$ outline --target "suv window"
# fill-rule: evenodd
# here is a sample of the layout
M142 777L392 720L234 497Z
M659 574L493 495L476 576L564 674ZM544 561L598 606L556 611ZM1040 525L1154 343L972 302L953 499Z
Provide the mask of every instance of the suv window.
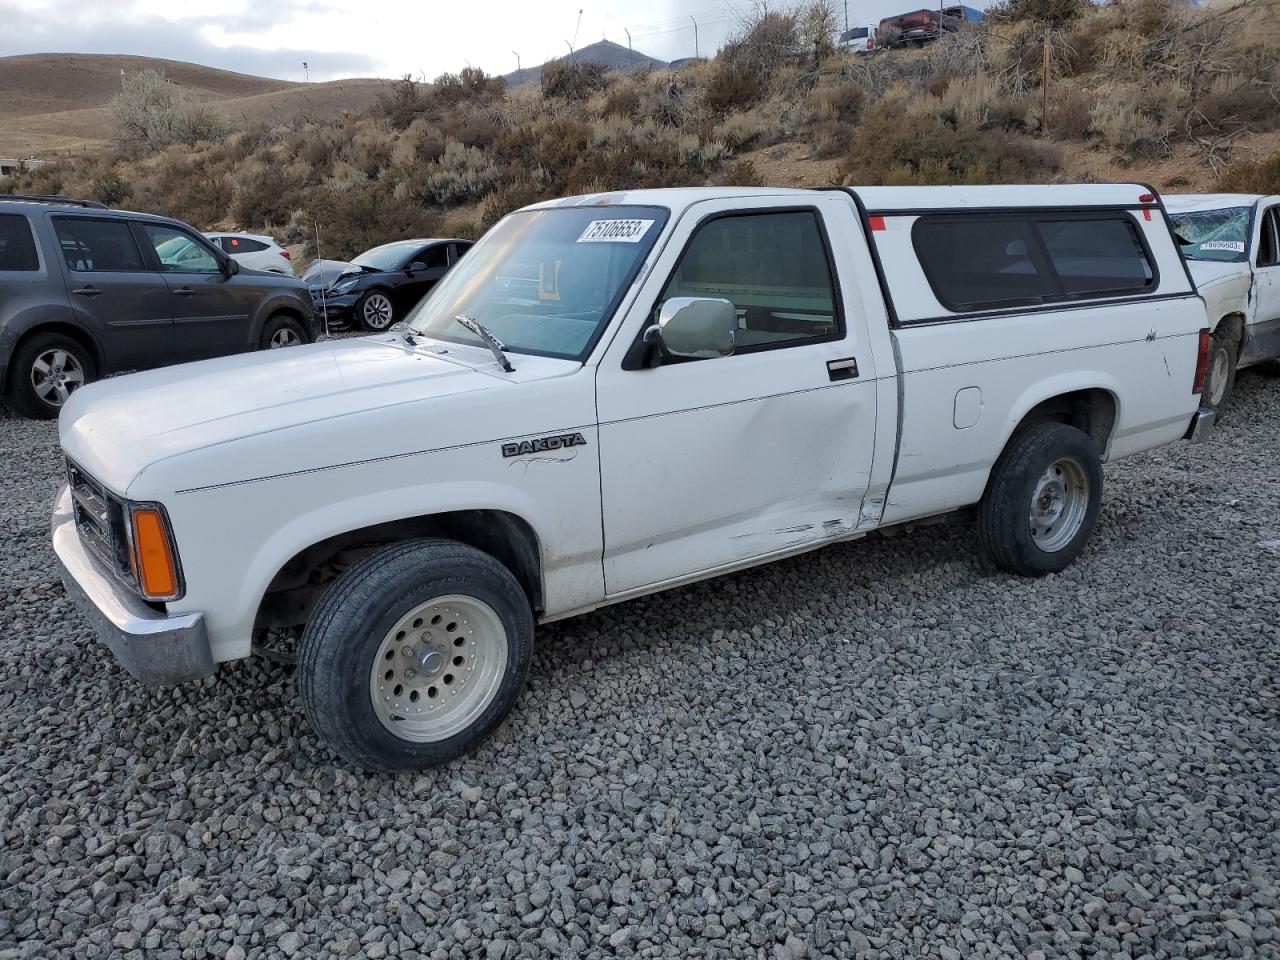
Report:
M267 249L267 245L259 241L248 238L234 237L220 237L220 247L229 254L238 254L260 252Z
M1133 221L1124 214L1071 217L1059 215L983 216L963 215L924 215L915 222L912 235L914 248L927 278L940 303L949 310L958 312L1121 295L1147 289L1155 283L1155 271Z
M155 251L164 272L187 273L218 273L221 269L219 262L209 249L184 232L173 228L153 224L143 223L141 227Z
M739 353L839 337L842 328L836 311L829 257L816 214L812 210L755 214L735 214L714 219L698 227L654 308L654 323L665 300L674 297L728 298L735 306L739 320Z
M123 220L104 220L84 218L54 217L53 222L68 269L79 272L139 272L145 269L141 255L127 222Z
M8 214L0 216L0 271L37 271L40 266L32 232L26 218L20 215Z

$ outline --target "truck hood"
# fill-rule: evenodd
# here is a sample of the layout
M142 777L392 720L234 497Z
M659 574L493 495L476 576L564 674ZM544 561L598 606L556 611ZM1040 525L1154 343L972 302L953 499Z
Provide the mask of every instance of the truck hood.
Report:
M513 383L562 374L578 367L577 363L530 356L519 356L515 374L503 374L485 350L421 339L414 347L395 335L354 338L191 363L104 380L75 391L62 412L59 425L60 441L66 454L113 491L123 496L146 468L162 460L195 450L330 419L472 392L509 388Z
M1188 260L1187 265L1198 288L1232 279L1239 278L1249 279L1250 274L1250 268L1248 263L1219 262L1196 260Z

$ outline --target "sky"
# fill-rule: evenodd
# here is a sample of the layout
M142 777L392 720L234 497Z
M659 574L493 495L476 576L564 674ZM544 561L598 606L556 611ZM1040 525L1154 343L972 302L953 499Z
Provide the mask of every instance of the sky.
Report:
M0 56L47 52L130 54L187 61L241 72L290 80L322 80L363 76L431 78L470 65L501 75L522 66L532 66L604 38L626 46L630 30L632 48L664 60L695 55L694 18L697 22L697 53L711 54L757 6L750 0L593 0L495 0L220 0L205 4L152 0L0 0ZM917 6L920 0L848 0L849 24L866 23ZM833 0L839 20L844 18L844 0ZM772 0L772 8L786 7L786 0Z

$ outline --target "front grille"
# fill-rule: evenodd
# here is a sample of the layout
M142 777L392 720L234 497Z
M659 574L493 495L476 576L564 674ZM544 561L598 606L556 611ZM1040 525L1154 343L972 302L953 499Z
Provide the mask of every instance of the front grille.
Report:
M75 524L81 540L90 551L120 578L132 585L134 579L129 561L128 538L123 504L76 464L67 460L68 483L72 494Z

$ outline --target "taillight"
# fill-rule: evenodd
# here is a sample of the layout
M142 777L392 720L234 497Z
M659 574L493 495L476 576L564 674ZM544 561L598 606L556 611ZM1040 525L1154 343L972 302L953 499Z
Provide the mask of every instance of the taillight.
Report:
M281 249L280 254L282 256L286 259L291 259L291 253L287 250Z
M1209 351L1211 340L1211 332L1206 328L1199 331L1198 354L1193 384L1193 394L1201 394L1204 388L1208 369Z

